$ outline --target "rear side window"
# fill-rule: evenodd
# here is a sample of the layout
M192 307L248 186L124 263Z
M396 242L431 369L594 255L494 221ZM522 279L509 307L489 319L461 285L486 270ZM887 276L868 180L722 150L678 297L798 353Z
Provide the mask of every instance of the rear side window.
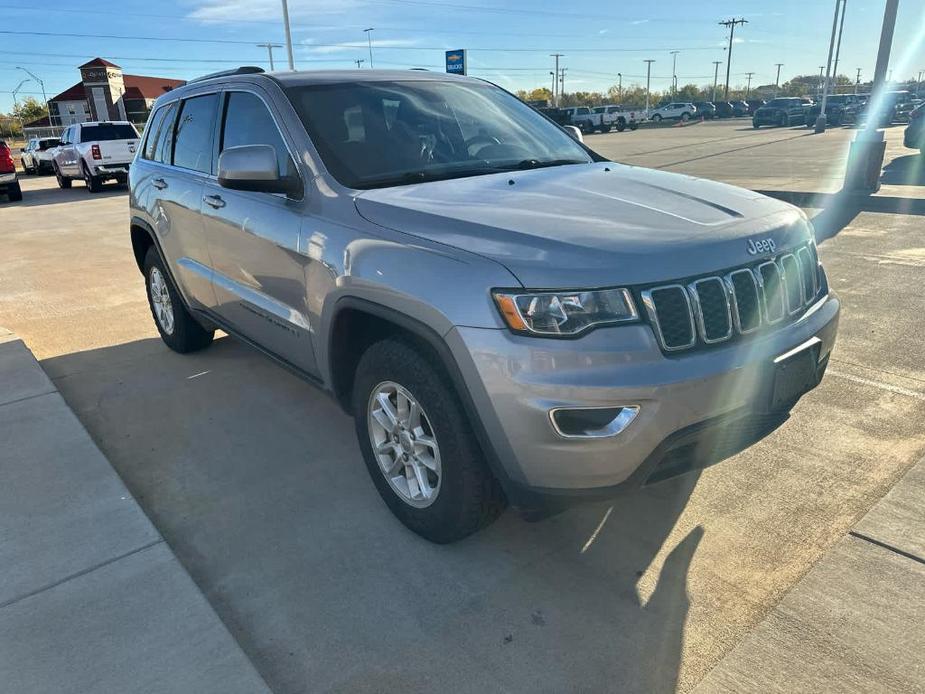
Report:
M174 146L173 165L205 173L211 173L213 133L219 95L210 94L188 99L183 101L177 122Z
M142 149L141 158L151 160L154 158L154 154L160 128L168 109L167 105L157 109L149 121L146 130L146 137L144 145Z
M83 126L81 129L81 142L107 141L112 140L137 139L139 135L131 124L125 124L103 123L105 124Z
M254 94L246 92L229 92L226 104L222 136L221 151L231 147L245 145L269 145L274 147L278 162L279 176L284 177L294 174L294 169L283 139L271 115L263 101Z
M174 125L177 108L176 102L168 105L165 109L165 113L162 121L159 127L156 139L153 149L152 160L164 164L171 164L171 158L173 149L174 131Z

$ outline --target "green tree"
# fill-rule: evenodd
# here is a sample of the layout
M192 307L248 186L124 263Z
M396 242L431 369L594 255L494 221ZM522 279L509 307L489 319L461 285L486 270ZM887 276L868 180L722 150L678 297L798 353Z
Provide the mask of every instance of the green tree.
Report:
M30 95L14 106L13 115L21 120L25 124L49 114L46 106Z

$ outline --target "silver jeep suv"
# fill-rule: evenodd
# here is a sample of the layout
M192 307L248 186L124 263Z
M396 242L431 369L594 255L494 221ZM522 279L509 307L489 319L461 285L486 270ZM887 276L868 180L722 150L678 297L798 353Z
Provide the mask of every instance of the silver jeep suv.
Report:
M329 392L353 418L366 466L383 500L405 525L430 540L449 543L494 520L508 502L535 513L577 498L616 494L710 464L739 451L777 426L798 399L820 381L835 340L840 305L817 258L812 226L798 209L755 193L714 182L608 162L507 92L482 80L418 71L348 71L263 74L259 68L242 68L192 81L158 99L130 171L131 239L158 330L169 347L182 353L207 347L217 327L237 336Z

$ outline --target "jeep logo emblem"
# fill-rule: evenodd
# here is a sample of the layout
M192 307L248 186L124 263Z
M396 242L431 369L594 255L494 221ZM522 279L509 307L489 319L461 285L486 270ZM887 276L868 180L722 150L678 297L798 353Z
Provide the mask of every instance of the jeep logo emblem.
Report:
M776 245L772 237L755 241L750 239L747 242L747 252L751 255L756 255L764 253L774 253L776 250Z

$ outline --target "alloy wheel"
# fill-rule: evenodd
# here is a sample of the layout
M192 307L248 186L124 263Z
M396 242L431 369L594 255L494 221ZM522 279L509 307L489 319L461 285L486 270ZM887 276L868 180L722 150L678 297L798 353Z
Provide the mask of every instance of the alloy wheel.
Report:
M438 444L428 416L415 397L404 387L392 381L383 381L373 389L368 401L367 414L368 432L373 453L381 471L393 490L402 501L415 508L429 507L438 497L442 478L441 458Z
M163 331L169 335L173 334L175 327L175 321L172 303L166 281L162 273L158 267L153 267L150 272L149 285L149 292L157 321Z

